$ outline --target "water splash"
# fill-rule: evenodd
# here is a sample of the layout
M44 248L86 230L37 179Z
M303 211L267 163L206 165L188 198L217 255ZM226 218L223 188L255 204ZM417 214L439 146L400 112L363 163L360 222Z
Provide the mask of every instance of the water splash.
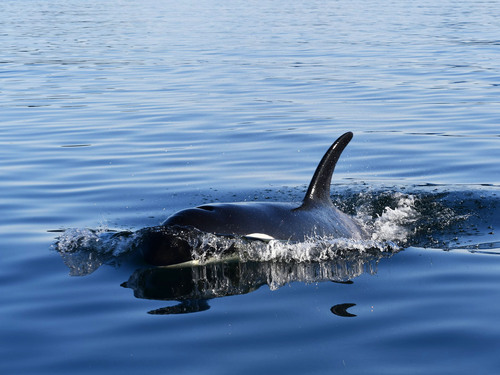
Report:
M420 215L416 208L415 204L416 198L412 195L406 195L398 192L393 195L396 206L393 208L389 206L385 207L382 213L373 219L365 211L367 207L363 207L358 213L358 217L364 224L372 235L372 240L377 241L394 241L402 244L406 243L409 237L411 225L417 221ZM370 220L366 221L369 216Z
M203 232L193 229L176 232L176 228L146 228L133 232L128 231L118 232L111 231L105 226L98 229L68 229L58 238L54 247L61 255L72 275L84 275L93 272L103 264L117 264L122 256L141 249L141 240L148 231L159 231L167 235L178 236L188 243L192 251L193 260L200 264L223 260L229 256L236 257L245 262L276 262L291 263L322 262L366 254L381 256L395 252L406 246L435 247L446 249L464 246L472 249L475 243L485 244L484 237L499 242L492 229L498 226L496 211L499 199L495 193L488 194L482 191L437 191L433 186L431 192L413 187L411 194L400 191L375 189L355 192L347 192L341 196L334 197L335 204L344 211L353 215L371 235L370 240L357 240L337 238L314 237L299 243L275 240L263 241L234 236L221 236ZM478 240L471 243L471 238Z
M65 231L57 239L54 248L61 256L64 262L70 271L70 275L75 276L87 275L95 271L103 264L110 264L114 262L121 256L130 252L134 245L136 237L133 233L128 231L116 232L104 227L96 230L86 228L82 229L73 228Z

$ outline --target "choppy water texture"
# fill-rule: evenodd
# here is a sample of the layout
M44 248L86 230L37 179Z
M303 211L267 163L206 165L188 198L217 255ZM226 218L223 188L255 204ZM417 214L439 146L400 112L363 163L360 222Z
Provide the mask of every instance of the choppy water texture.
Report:
M500 172L500 50L498 1L392 1L385 3L370 1L228 1L19 1L0 2L0 180L1 322L0 372L21 374L98 373L252 374L257 373L438 374L497 373L499 368L500 331L497 321L500 314ZM337 206L363 222L372 232L371 244L347 243L333 239L296 244L258 242L251 245L234 239L195 237L201 247L207 243L238 248L238 253L215 260L200 258L201 263L189 267L150 268L134 252L137 232L160 223L176 210L204 203L246 201L300 201L318 161L335 138L348 130L356 134L337 165L331 196Z

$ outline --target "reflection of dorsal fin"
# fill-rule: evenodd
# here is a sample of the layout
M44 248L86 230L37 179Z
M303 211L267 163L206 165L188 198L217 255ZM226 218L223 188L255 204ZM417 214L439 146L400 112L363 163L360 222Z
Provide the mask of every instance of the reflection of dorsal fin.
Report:
M319 205L331 205L330 192L330 187L332 175L337 162L342 152L353 137L353 133L347 132L338 138L327 151L320 162L313 176L301 207L306 208Z

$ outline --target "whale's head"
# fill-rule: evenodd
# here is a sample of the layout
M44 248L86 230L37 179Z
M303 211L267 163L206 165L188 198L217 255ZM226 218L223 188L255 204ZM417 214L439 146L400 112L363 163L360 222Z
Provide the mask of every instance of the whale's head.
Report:
M191 252L192 248L188 241L189 236L186 236L182 229L176 230L178 228L166 227L154 227L152 228L147 228L141 231L138 243L138 247L142 253L145 261L152 265L167 265L181 263L191 260L192 256Z
M166 227L171 226L176 226L188 228L195 228L201 231L221 235L244 235L249 233L248 230L255 231L259 226L260 219L265 214L265 208L262 204L246 203L217 203L195 207L182 210L169 217L162 225Z
M178 212L168 218L163 224L170 226L176 225L184 227L193 227L197 228L201 230L205 230L205 227L208 225L214 224L219 221L222 214L224 213L219 209L218 210L217 205L203 205L197 207L185 209Z

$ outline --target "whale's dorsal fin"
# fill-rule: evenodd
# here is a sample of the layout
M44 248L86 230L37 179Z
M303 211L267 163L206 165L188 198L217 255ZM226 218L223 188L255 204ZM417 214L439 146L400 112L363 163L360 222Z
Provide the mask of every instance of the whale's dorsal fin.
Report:
M327 151L321 160L313 176L302 204L301 208L307 208L319 205L331 205L332 203L330 197L330 188L333 171L340 156L344 149L353 137L353 132L347 132L338 138Z

